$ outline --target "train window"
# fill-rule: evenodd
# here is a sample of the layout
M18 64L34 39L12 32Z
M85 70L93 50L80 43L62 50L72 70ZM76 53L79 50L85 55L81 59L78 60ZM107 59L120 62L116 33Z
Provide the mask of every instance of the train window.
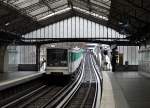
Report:
M67 62L68 61L67 57L68 59L67 54L67 49L47 49L47 66L55 66L59 67L60 66L67 66Z

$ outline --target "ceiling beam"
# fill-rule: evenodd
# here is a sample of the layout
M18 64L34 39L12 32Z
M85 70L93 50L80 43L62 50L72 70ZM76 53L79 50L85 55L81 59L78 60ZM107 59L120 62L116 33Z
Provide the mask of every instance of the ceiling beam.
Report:
M0 1L0 6L1 6L6 9L12 12L16 12L15 13L20 15L28 19L29 20L37 21L36 20L36 19L30 16L25 12L22 12L17 9L9 4L6 3L2 1Z
M142 3L141 6L140 6L136 4L135 4L133 0L124 0L136 8L140 9L140 10L144 11L148 14L150 14L150 10L147 9L143 7Z
M67 0L68 2L68 8L69 6L72 10L73 9L73 5L72 0Z
M97 39L99 38L50 38L46 40L37 40L33 42L29 40L30 41L25 40L27 41L23 40L15 44L24 45L33 45L42 44L40 45L45 44L54 43L69 42L85 42L98 43L112 45L114 44L118 46L139 46L140 44L129 41L123 40L112 41L100 39L101 38Z

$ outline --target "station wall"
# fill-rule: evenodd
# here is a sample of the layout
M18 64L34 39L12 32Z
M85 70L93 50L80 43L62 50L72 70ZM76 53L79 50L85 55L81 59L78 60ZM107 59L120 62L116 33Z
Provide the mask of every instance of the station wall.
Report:
M143 75L150 77L150 45L146 45L148 46L141 46L139 52L139 67L138 70L139 68L139 73L141 73Z
M34 31L23 35L23 37L28 38L107 38L123 38L126 36L120 34L114 30L110 28L104 26L88 20L80 17L72 17L50 25ZM111 39L109 40L113 40L115 39Z
M128 65L138 65L139 57L138 50L139 52L139 47L137 46L118 46L118 52L123 55L123 64L124 66L127 61L128 63Z

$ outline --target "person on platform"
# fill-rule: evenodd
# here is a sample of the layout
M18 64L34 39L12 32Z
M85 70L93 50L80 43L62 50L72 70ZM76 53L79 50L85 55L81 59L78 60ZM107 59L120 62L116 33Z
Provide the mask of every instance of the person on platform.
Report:
M46 67L46 61L43 57L43 59L41 63L41 70L44 71L45 71Z
M115 72L116 70L117 58L116 51L117 53L116 49L113 49L112 52L112 57L111 62L112 68L112 72Z

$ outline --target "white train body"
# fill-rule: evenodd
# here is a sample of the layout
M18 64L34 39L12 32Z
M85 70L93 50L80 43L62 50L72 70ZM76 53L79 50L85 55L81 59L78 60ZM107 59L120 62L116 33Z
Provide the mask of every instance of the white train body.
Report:
M57 48L50 48L48 49L47 50L47 59L46 74L62 75L71 75L79 66L82 60L83 56L83 50L78 48L74 49Z

